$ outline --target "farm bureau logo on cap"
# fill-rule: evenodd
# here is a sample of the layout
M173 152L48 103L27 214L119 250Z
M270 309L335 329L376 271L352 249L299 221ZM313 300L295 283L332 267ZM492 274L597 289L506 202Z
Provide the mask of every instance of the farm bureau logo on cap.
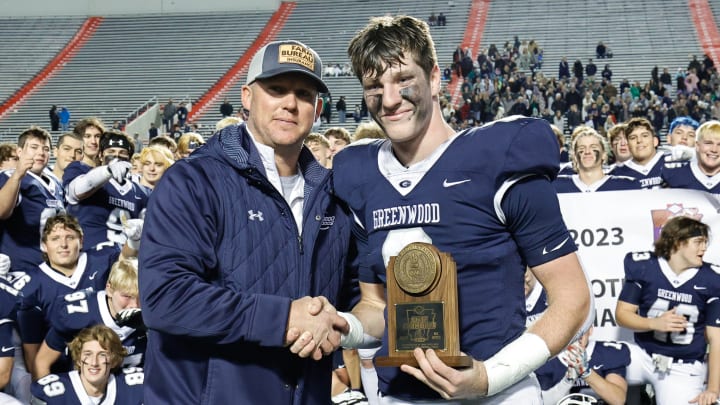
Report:
M328 92L327 86L322 79L322 62L318 54L312 49L300 42L287 40L272 42L266 45L257 52L253 58L248 69L247 84L248 86L257 80L266 79L279 75L287 73L300 73L312 79L317 85L319 92Z
M310 50L304 47L298 45L284 44L279 46L278 63L292 63L301 65L312 71L315 71L315 60L314 56Z

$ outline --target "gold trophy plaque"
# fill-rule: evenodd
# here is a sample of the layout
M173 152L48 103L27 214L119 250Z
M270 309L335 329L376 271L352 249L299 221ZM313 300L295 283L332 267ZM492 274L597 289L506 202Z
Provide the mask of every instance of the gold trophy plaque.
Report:
M397 256L391 257L387 268L388 356L377 357L375 361L376 366L385 367L398 367L403 364L419 367L413 353L414 348L433 349L446 365L458 368L472 366L472 357L460 354L456 265L450 254L440 252L433 244L414 242L403 248Z

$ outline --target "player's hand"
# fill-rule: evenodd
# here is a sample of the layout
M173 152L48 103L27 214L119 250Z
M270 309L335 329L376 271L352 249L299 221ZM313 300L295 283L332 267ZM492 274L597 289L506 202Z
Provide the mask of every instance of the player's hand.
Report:
M4 275L8 273L11 267L11 260L9 256L5 254L0 254L0 275Z
M35 161L35 156L26 156L22 154L19 154L14 174L12 175L20 179L27 173L27 171L31 169Z
M420 348L416 348L413 353L419 364L419 369L405 364L400 367L402 371L411 375L437 392L445 399L473 398L487 395L487 376L483 362L473 360L472 367L461 369L455 369L446 365L437 355L433 349L424 350Z
M126 235L127 239L128 246L135 250L139 250L140 242L141 237L143 228L144 220L140 219L126 219L123 212L123 216L121 216L121 220L123 232Z
M704 391L694 398L688 402L692 404L707 405L715 405L719 397L718 392L712 391Z
M332 304L324 297L304 297L292 302L286 335L286 345L290 345L290 351L304 358L312 356L313 359L318 360L324 355L330 354L339 347L341 333L347 333L348 325L344 318L340 317ZM291 339L297 336L295 340Z
M687 319L683 316L676 313L676 307L663 313L660 317L650 318L650 325L652 330L663 332L682 332L687 326Z
M125 181L128 174L132 168L132 164L127 161L117 159L113 159L107 166L112 178L118 183L123 184Z
M586 352L584 348L577 342L575 342L568 347L565 353L565 360L569 368L572 368L575 372L575 374L581 378L585 378L590 374L590 369Z
M147 331L147 329L142 318L142 313L140 308L127 308L118 312L116 316L116 321L119 326L127 326L139 330L143 331Z

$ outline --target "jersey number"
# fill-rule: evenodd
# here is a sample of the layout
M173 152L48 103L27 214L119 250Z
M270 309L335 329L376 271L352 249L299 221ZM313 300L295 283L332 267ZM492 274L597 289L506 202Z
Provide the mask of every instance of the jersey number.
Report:
M653 335L656 340L666 343L671 343L681 345L689 345L692 341L695 330L694 324L698 321L699 311L697 305L682 304L678 304L676 308L676 313L680 315L685 316L688 321L687 325L684 331L680 332L665 332L655 331ZM658 298L649 309L647 313L648 318L659 317L670 309L670 301L660 298Z
M86 294L81 291L76 292L65 295L64 299L71 304L67 304L67 309L69 314L78 313L88 313L88 303L86 299Z
M125 381L128 386L141 385L144 383L144 374L142 368L132 367L128 367L123 370Z
M48 396L53 397L61 395L65 392L65 388L63 383L59 379L58 375L54 374L50 374L38 380L38 384L42 385L44 393Z

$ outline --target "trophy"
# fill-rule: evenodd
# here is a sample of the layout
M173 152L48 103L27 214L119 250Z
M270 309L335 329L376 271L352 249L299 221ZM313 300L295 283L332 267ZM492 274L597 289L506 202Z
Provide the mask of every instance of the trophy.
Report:
M472 366L472 357L460 354L456 266L454 261L449 254L441 252L432 244L417 242L408 245L396 256L391 257L387 268L388 356L376 357L375 366L386 367L398 367L403 364L419 367L413 353L414 348L433 349L443 362L449 366L457 368Z

